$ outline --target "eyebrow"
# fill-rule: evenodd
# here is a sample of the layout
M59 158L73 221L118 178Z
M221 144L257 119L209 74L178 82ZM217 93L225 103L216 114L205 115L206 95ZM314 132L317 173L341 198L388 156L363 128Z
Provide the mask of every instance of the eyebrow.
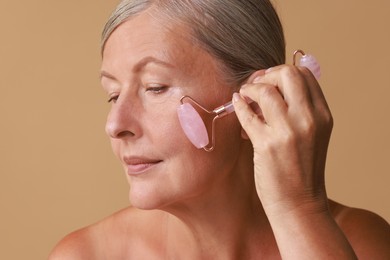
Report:
M174 68L174 66L173 65L169 63L156 58L151 56L147 56L142 59L133 67L132 71L134 72L138 72L142 70L147 65L151 63L152 63L169 68ZM100 79L103 77L114 80L118 80L113 75L106 71L102 70L101 69L100 75Z
M103 70L101 70L100 75L100 77L98 78L102 79L104 77L109 79L116 80L116 78L114 76L107 72Z

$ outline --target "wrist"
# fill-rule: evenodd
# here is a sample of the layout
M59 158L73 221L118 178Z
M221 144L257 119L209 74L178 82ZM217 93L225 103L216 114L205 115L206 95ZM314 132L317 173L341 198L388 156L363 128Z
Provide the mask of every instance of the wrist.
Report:
M267 203L263 203L264 210L270 220L280 218L284 220L287 218L306 218L312 216L326 215L330 214L327 197L325 193L317 196L303 196L305 195L297 196L291 196L286 199L282 199L272 202Z
M344 234L333 218L328 207L327 200L318 199L316 200L305 200L299 204L293 203L280 207L281 205L269 207L265 210L281 254L282 258L301 259L356 259L355 253Z

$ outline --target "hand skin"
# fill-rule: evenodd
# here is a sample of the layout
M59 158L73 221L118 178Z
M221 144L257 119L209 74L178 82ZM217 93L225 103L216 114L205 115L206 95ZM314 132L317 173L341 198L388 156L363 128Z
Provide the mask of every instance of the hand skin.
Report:
M242 87L239 94L234 94L233 101L237 116L246 134L253 144L254 150L255 178L256 189L274 233L282 258L289 259L357 259L354 251L343 233L334 220L328 208L324 177L326 154L333 124L332 116L319 85L308 69L293 66L284 65L257 72L257 76L251 84L247 84ZM242 97L251 99L259 105L261 114L255 112Z
M252 143L254 150L255 180L258 194L266 211L278 215L297 208L306 204L316 206L316 210L321 211L326 208L326 195L324 181L324 173L327 150L333 123L331 114L318 84L307 69L284 65L265 71L261 71L253 83L244 85L240 90L240 94L245 97L254 100L259 106L261 112L260 117L238 94L234 95L233 101L238 119Z

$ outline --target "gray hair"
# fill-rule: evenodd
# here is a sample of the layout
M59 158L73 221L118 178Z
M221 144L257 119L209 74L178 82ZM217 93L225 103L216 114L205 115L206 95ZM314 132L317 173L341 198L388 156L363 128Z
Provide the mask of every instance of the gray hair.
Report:
M229 78L237 85L242 83L255 71L285 63L285 41L282 26L278 16L270 0L156 0L123 0L112 14L103 30L101 46L103 53L105 44L112 33L116 28L127 20L152 6L156 7L158 13L172 22L171 25L183 24L191 30L193 40L223 64Z

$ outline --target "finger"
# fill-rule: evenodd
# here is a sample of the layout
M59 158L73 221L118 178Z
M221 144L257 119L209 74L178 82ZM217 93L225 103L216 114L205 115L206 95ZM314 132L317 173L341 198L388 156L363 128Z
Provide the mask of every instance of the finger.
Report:
M245 81L245 84L252 83L255 78L260 77L264 75L266 70L264 69L256 71L255 72L251 74L249 78Z
M328 131L330 134L333 127L333 118L329 107L326 100L323 92L318 82L312 73L305 67L299 67L303 74L305 74L305 79L309 88L311 94L313 106L313 114L315 118L314 121L316 121L317 127L323 131Z
M251 140L255 140L256 137L263 132L265 127L266 127L265 123L260 116L253 111L250 106L239 93L234 93L232 101L234 106L237 117L241 125L248 136Z
M280 66L266 71L265 76L258 79L261 82L272 82L275 84L281 84L277 86L284 91L284 97L289 109L288 114L295 123L295 128L305 132L315 129L321 129L330 132L333 126L333 119L329 108L323 93L319 84L309 69L305 67L287 66Z
M317 80L311 71L307 67L299 66L293 66L291 67L296 67L299 71L300 76L301 76L306 84L307 88L307 92L305 91L308 94L309 100L313 106L315 106L319 107L328 111L330 111L323 92ZM264 74L267 74L271 72L275 73L276 72L280 72L285 67L287 66L284 65L280 65L278 66L272 67L266 70ZM281 88L282 92L285 90ZM258 81L260 78L259 76Z
M284 125L287 119L287 113L288 107L277 87L272 85L264 84L246 84L241 88L240 93L243 97L248 97L257 103L261 109L264 120L268 125L274 127L278 127Z
M257 77L254 81L254 83L260 83L272 85L277 86L285 101L292 110L297 109L303 106L310 107L312 106L312 99L311 94L304 77L300 71L296 66L285 65L281 65L269 69L265 72L264 76Z
M312 102L314 106L319 108L320 109L324 109L328 111L330 111L329 107L327 103L323 92L322 89L317 80L312 73L307 67L298 67L298 68L304 76L310 91Z

